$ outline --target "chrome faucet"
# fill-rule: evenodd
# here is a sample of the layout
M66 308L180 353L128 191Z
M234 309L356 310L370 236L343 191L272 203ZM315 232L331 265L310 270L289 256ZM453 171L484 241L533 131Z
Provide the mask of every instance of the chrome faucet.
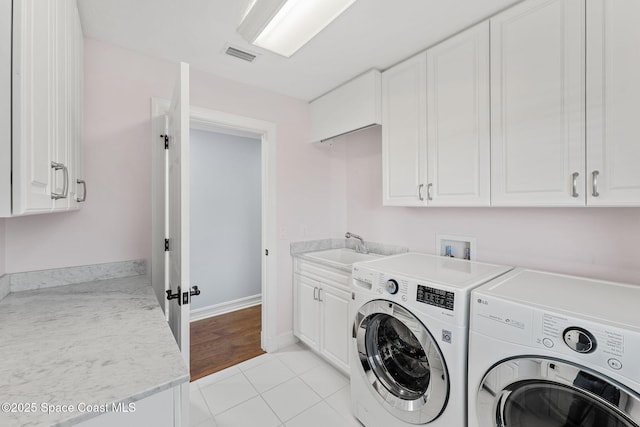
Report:
M346 232L345 237L346 239L353 238L358 240L359 241L356 246L355 250L359 253L367 254L370 252L369 251L365 244L363 238L358 235L348 232Z

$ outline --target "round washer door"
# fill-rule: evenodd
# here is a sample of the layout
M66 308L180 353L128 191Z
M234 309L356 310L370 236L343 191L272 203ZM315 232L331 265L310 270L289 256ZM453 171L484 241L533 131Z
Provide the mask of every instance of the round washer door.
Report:
M483 427L505 427L509 426L530 427L640 427L640 396L629 389L585 368L566 362L547 358L524 357L506 360L494 366L484 377L479 390L476 403L479 425Z
M354 336L362 368L360 372L367 383L371 386L370 390L384 408L400 420L415 424L425 424L437 418L445 408L449 393L449 378L442 354L433 337L422 323L410 312L396 303L384 300L373 300L362 306L358 312L354 325Z

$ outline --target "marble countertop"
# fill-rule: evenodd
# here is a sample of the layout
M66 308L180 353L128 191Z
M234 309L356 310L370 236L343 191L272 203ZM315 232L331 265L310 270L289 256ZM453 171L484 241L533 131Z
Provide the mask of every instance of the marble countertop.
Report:
M94 405L127 404L188 381L189 373L147 278L143 276L131 277L13 293L0 301L0 353L2 357L0 368L0 426L64 426L71 425L101 414L81 409ZM70 413L54 405L66 405L75 411ZM22 409L17 412L6 411L8 404L15 404L12 409ZM32 412L25 412L24 405L28 405ZM52 413L45 411L54 404Z

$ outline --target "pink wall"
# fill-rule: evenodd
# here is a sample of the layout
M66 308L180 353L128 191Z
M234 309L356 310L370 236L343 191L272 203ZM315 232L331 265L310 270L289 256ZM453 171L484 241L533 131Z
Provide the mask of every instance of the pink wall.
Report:
M470 236L477 238L477 254L480 261L519 266L640 284L640 257L637 250L640 239L640 208L418 208L382 207L381 140L379 127L343 137L340 142L346 147L345 168L347 179L346 203L347 207L347 228L368 240L408 246L413 250L436 253L436 233Z
M86 40L85 53L84 168L88 189L87 202L80 211L50 215L39 215L6 220L7 272L16 272L145 258L150 260L150 158L149 154L150 134L150 96L169 96L174 74L170 64L161 63L128 51L115 49L91 40Z
M154 97L170 99L178 65L86 38L85 43L85 174L88 184L88 201L79 212L6 219L6 272L16 272L145 258L150 261L151 150L150 99ZM290 332L292 312L290 241L326 237L331 233L331 220L327 214L331 210L330 185L326 180L332 160L330 153L308 142L309 122L308 103L227 80L191 68L191 104L276 123L278 142L278 172L277 195L279 240L278 279L278 332Z

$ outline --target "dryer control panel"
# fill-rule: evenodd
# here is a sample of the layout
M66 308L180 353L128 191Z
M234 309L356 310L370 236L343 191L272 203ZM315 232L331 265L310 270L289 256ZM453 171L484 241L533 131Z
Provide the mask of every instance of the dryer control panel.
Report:
M536 349L564 360L573 360L607 370L611 373L621 374L640 383L640 364L635 363L635 355L640 353L640 335L638 331L624 330L616 326L603 324L561 313L552 312L542 309L536 309L519 303L511 302L474 292L471 307L471 329L480 333L524 346L534 355Z

